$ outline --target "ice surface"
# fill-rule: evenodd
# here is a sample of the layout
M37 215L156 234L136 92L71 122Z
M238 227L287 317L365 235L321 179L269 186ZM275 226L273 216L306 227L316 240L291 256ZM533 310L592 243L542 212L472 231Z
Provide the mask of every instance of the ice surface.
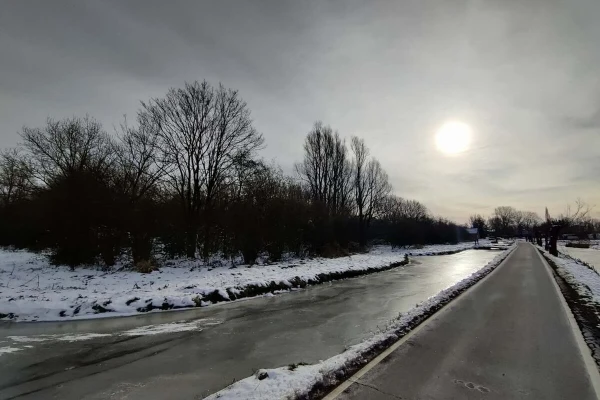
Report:
M132 271L105 272L96 267L79 267L72 271L67 266L51 266L45 256L25 251L13 251L0 248L0 318L9 318L19 321L45 321L122 316L137 314L139 308L157 307L178 308L210 305L205 301L198 302L203 296L216 292L225 299L229 298L228 292L237 293L250 285L267 286L272 282L290 287L293 279L306 281L317 279L319 275L352 270L366 270L370 268L380 268L402 261L405 255L431 255L473 248L473 242L454 245L440 245L426 246L421 249L393 249L381 246L373 248L369 253L331 259L324 258L296 259L275 263L252 266L242 265L232 268L225 261L215 268L212 263L207 265L197 260L173 260L159 270L148 274L142 274Z

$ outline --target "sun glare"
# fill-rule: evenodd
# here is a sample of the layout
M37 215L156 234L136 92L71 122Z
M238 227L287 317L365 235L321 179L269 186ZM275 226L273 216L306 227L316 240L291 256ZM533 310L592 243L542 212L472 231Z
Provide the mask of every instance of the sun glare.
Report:
M459 121L450 121L443 124L436 133L436 145L439 151L448 155L456 155L465 151L468 149L470 144L472 131L469 125Z

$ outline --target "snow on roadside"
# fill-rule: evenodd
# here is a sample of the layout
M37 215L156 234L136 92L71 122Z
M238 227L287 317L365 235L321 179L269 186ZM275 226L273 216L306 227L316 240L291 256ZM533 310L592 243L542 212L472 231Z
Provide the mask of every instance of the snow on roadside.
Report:
M547 252L543 254L556 265L558 274L584 298L586 298L600 306L600 274L591 266L585 265L580 261L561 253L560 252L558 257L553 256Z
M203 306L215 301L225 301L238 297L270 293L283 289L289 289L298 284L319 282L323 276L360 271L364 272L382 268L402 261L405 255L436 255L473 248L473 242L454 245L442 245L426 246L421 249L391 249L387 247L377 247L367 254L360 254L332 259L321 258L299 259L250 267L246 266L233 267L204 265L199 260L182 260L172 261L158 271L146 275L131 271L103 272L97 268L81 267L72 271L66 266L51 266L43 255L22 251L12 251L0 249L0 318L22 321L47 321L132 315L142 311ZM237 296L240 292L253 288L261 289Z
M348 370L356 369L367 362L373 357L373 353L405 335L425 318L440 308L493 270L514 250L514 246L497 256L485 266L468 277L421 303L407 313L403 313L382 332L352 347L338 355L316 364L310 365L295 365L272 369L259 370L256 374L235 383L220 391L205 398L207 400L232 400L287 399L302 398L308 394L315 385L331 386L348 376Z
M592 240L589 240L590 247L588 248L596 250L600 250L600 240L594 239L590 239ZM563 247L570 242L574 242L570 240L558 240L558 246L560 247L562 246ZM578 241L573 241L576 242Z

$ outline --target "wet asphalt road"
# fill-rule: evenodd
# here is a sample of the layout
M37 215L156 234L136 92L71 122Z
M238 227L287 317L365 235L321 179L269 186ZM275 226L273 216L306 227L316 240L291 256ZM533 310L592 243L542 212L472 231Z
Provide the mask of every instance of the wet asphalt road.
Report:
M346 347L359 342L400 313L462 279L491 260L499 252L471 250L448 256L416 257L411 265L363 277L318 286L296 292L185 311L154 313L132 317L56 323L0 323L0 346L16 346L20 351L0 355L0 399L16 398L31 399L188 399L201 398L253 373L255 369L277 367L299 362L313 363L340 353ZM121 332L139 326L163 324L182 321L197 321L200 330L142 336L122 336ZM83 341L14 342L9 336L24 336L32 340L45 335L83 334L92 332L111 335Z
M507 399L590 400L598 398L594 386L600 380L596 366L589 356L589 349L582 342L578 328L571 323L553 279L533 246L522 243L497 270L486 279L438 313L388 356L349 387L335 400L441 399L475 399L498 400Z

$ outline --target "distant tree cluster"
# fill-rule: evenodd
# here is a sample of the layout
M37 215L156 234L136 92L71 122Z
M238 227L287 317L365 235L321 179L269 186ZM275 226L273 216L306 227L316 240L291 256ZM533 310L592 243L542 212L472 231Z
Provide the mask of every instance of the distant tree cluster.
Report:
M24 127L20 133L22 145L0 152L0 245L51 251L53 263L74 266L99 262L110 268L120 255L128 255L134 267L140 270L152 269L158 253L173 257L207 258L214 253L229 257L242 256L245 262L253 264L261 254L277 261L285 252L336 256L366 249L371 241L386 241L397 247L432 243L454 243L464 237L464 228L446 220L432 217L426 207L418 202L393 196L387 175L361 138L351 137L349 144L328 126L316 123L305 139L303 160L296 164L296 176L286 176L279 167L265 163L256 153L264 146L263 137L253 126L249 108L236 91L204 82L186 83L182 89L171 89L164 97L142 102L133 125L124 122L114 135L107 134L99 122L88 116L49 121L41 128Z
M547 233L552 225L559 225L563 233L571 233L586 237L591 234L600 232L600 221L591 217L591 211L593 207L590 206L580 199L578 199L573 206L567 204L565 212L561 214L556 218L552 218L546 208L546 214L543 220L537 213L529 211L521 211L509 206L504 206L496 207L492 215L487 219L479 214L470 215L469 225L474 228L478 228L480 237L486 237L491 234L495 236L518 236L531 235L538 231L543 234Z
M495 208L492 215L487 219L483 216L479 214L470 215L469 224L472 228L478 228L480 237L484 238L491 235L496 236L508 237L521 236L529 234L543 221L537 213L529 211L521 211L509 206L501 206Z

